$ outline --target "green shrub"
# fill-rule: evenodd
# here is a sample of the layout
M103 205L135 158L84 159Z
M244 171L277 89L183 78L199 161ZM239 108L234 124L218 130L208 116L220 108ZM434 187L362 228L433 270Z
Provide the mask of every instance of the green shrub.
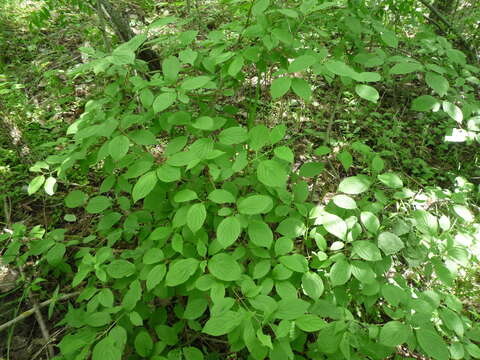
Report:
M89 50L92 61L76 69L77 77L92 72L107 83L102 96L88 101L83 115L67 130L72 139L65 152L53 155L33 169L40 174L30 183L29 192L34 193L43 186L49 195L55 192L57 177L66 183L70 174L82 175L94 169L105 174L100 184L91 183L91 190L72 187L65 199L66 208L83 210L98 220L91 235L67 241L64 230L49 231L44 238L24 244L18 235L3 258L13 261L21 248L28 246L21 258L38 257L47 270L70 279L72 288L82 289L75 305L70 305L62 323L72 330L59 344L62 359L118 359L122 358L179 359L225 358L231 352L243 359L386 359L400 344L436 359L480 358L480 329L463 311L461 301L448 291L460 270L478 259L472 250L480 233L470 206L471 188L466 184L453 192L436 189L414 193L396 172L387 171L383 157L358 140L336 157L346 171L356 169L356 175L343 177L330 200L316 204L311 195L325 192L315 180L333 158L329 143L315 150L312 161L301 163L286 140L286 124L270 126L255 121L256 105L230 103L251 71L261 79L271 78L270 95L274 101L290 92L308 103L315 94L308 80L319 77L346 90L358 95L357 101L367 107L381 101L381 86L423 78L436 94L421 94L411 103L415 111L436 110L458 122L478 111L466 83L478 69L466 64L463 54L438 37L417 40L419 60L395 54L400 42L394 32L366 14L336 8L333 3L306 1L294 8L278 8L263 0L253 3L250 22L244 27L234 22L194 43L198 32L191 30L168 36L170 54L164 56L162 73L148 74L146 64L135 59L135 52L148 38L141 34L107 55ZM321 38L337 46L331 56L319 43ZM363 47L367 37L377 48L370 52ZM245 106L249 112L246 123L237 115ZM257 79L257 101L265 95ZM463 111L453 103L463 97ZM327 29L310 29L321 21Z

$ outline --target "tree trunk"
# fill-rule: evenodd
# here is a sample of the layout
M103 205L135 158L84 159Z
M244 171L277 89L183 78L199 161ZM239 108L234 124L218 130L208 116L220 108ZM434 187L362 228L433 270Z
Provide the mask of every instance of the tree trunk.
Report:
M124 42L128 41L135 36L135 35L129 24L128 20L107 0L98 0L101 5L101 8L104 12L106 16L110 21L111 26L119 38ZM161 66L158 54L150 48L142 49L138 54L138 58L139 58L147 63L151 71L156 71L161 69Z

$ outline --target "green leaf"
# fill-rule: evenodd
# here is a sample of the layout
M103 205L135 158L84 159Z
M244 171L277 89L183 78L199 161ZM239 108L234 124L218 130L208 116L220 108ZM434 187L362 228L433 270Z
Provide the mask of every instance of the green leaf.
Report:
M170 56L166 58L165 58L162 63L162 71L166 80L170 82L172 82L176 80L181 67L179 60L174 56Z
M195 129L204 130L213 130L215 123L213 119L209 116L200 116L199 118L192 123L192 125Z
M184 189L175 193L174 197L174 201L178 203L185 202L186 202L197 199L198 197L195 191L188 189Z
M423 66L421 64L409 62L404 62L394 65L390 70L390 74L393 75L403 75L418 71L423 70Z
M269 335L264 334L260 328L257 331L257 338L263 346L265 346L271 349L273 349L273 346L271 340L271 336Z
M303 273L307 272L309 268L307 259L302 255L300 254L295 254L291 255L283 256L279 258L279 262L289 269L295 272Z
M121 46L125 44L120 45L120 46L113 50L111 60L113 64L118 65L122 65L133 64L135 59L135 55L134 51L131 50Z
M319 316L310 314L307 314L295 319L295 325L301 330L307 332L316 332L318 331L326 325L327 325L326 321L320 318Z
M383 170L384 168L384 162L380 156L376 155L372 160L371 164L371 168L373 171L377 173Z
M293 78L292 81L291 85L293 92L305 101L308 102L310 101L312 96L312 92L311 85L305 80L301 78Z
M302 55L298 57L289 65L288 70L289 73L299 72L304 70L315 64L317 61L316 57L312 55Z
M181 88L188 91L197 89L205 87L206 84L211 81L210 77L206 76L197 76L199 77L188 78L181 84Z
M154 100L154 96L151 90L147 88L140 90L140 100L142 104L145 108L150 108L150 106L152 106Z
M295 238L303 236L307 230L305 224L300 220L296 218L290 217L280 222L276 230L276 231L282 235L291 238Z
M155 327L155 331L158 337L158 339L168 345L172 346L177 344L179 340L177 334L177 330L174 329L174 328L167 325L156 325ZM181 350L179 349L177 353L178 355L177 359L180 358L181 354Z
M307 311L311 304L303 300L292 297L292 298L283 299L278 302L278 306L277 310L274 315L276 319L291 320L295 320L303 316Z
M217 237L218 242L222 245L223 248L226 248L233 244L238 238L241 232L241 225L237 218L232 216L233 217L228 217L222 220L218 226L216 231Z
M449 59L450 60L455 63L462 66L466 64L466 58L467 58L465 54L459 50L455 49L450 49L446 51L446 54Z
M233 194L228 191L223 189L215 189L208 195L208 199L213 202L218 204L231 203L235 203L235 198Z
M403 183L399 176L397 174L393 173L386 173L378 175L378 179L384 184L389 187L394 189L403 187Z
M164 110L171 106L176 100L177 99L177 95L175 93L171 92L167 92L161 94L156 97L153 103L153 109L155 114Z
M449 87L449 82L443 76L436 74L432 72L427 72L425 79L427 84L437 93L441 96L445 96L447 94Z
M343 219L336 215L328 213L325 213L320 219L322 224L329 233L335 236L341 240L345 240L347 233L348 228L347 225Z
M352 176L344 179L340 182L339 186L338 191L353 195L362 193L368 190L371 184L371 183L367 178L363 177L356 176Z
M341 194L333 197L332 200L336 206L337 206L344 209L352 210L357 208L357 205L354 199L346 195Z
M172 263L169 267L169 269L166 275L166 280L165 284L170 287L174 287L184 283L195 273L199 265L199 261L193 258L186 258L188 259L183 259Z
M375 72L363 72L357 74L355 80L359 81L360 82L376 82L381 80L382 78L380 74Z
M230 64L228 70L228 74L233 77L234 77L239 73L242 68L244 64L244 59L241 55L237 55Z
M378 103L377 102L380 96L378 92L374 87L367 85L356 85L355 90L357 94L361 97L374 103Z
M122 356L122 352L120 348L116 346L111 336L108 336L97 343L94 348L92 354L92 360L121 360Z
M382 32L381 37L382 41L390 47L397 48L398 46L398 40L394 32L389 30L386 30Z
M351 267L349 263L343 260L340 260L333 265L330 270L330 277L331 285L334 286L339 286L344 284L350 279L351 275Z
M65 214L64 216L64 220L68 222L74 222L78 219L77 218L74 214Z
M318 162L307 162L303 164L302 165L299 170L299 175L303 177L313 177L318 175L323 171L325 167L324 163Z
M248 138L248 133L246 129L242 127L238 126L236 127L232 127L222 130L219 135L219 140L221 144L227 145L231 145L238 144L245 142Z
M208 302L206 298L202 296L197 296L191 295L190 297L189 295L187 306L186 304L185 310L183 314L183 318L185 319L192 320L199 318L204 313L208 306Z
M204 204L200 203L196 204L195 204L190 207L187 213L187 224L191 231L194 233L200 229L203 225L205 221L206 217L206 210Z
M466 222L472 222L476 219L475 218L471 211L466 207L462 205L454 205L453 208L455 214L461 219Z
M90 199L86 207L86 211L89 213L93 214L97 214L102 212L111 206L112 204L111 200L108 197L104 196L97 196Z
M378 230L380 226L380 222L376 215L370 212L362 212L360 215L361 222L370 233L375 234Z
M130 262L126 260L120 259L116 260L113 260L107 267L107 271L110 276L115 279L119 279L121 278L130 276L135 273L136 267L135 269L135 265Z
M395 347L404 343L407 341L410 334L410 329L407 325L403 324L398 321L390 321L385 324L380 331L379 340L381 344L386 346Z
M436 217L430 213L424 210L416 210L412 212L412 215L415 220L415 225L422 233L432 235L436 235L438 231L438 221Z
M282 160L286 161L290 163L293 163L294 159L294 154L292 150L289 147L285 146L279 146L274 149L274 153L276 157Z
M71 208L73 208L78 207L83 205L87 199L87 195L83 192L79 190L74 190L69 193L65 198L65 203L66 207Z
M194 347L190 346L188 347L183 347L182 349L185 360L204 360L204 357L202 352L198 349Z
M464 346L459 342L453 342L450 346L451 359L460 360L464 359L465 351Z
M129 179L136 178L142 175L148 171L149 170L150 170L153 164L153 160L151 159L147 159L149 160L140 160L133 163L128 167L128 171L123 175L124 178ZM112 177L115 182L116 178L117 177L113 176Z
M139 178L139 179L133 188L132 193L132 198L134 202L136 202L141 199L145 198L154 188L157 183L158 179L155 171L150 171Z
M112 139L109 144L109 153L112 158L116 161L117 161L123 158L127 153L129 149L130 143L129 138L124 135L119 135Z
M132 140L136 143L140 145L153 145L157 143L155 135L151 132L147 130L136 130L138 131L131 132L129 135Z
M256 0L252 8L252 13L254 16L258 16L261 15L267 10L270 3L270 1L268 0Z
M189 48L186 49L179 52L179 59L180 59L182 63L187 64L194 65L196 58L197 60L198 54L198 53Z
M51 177L51 176L47 178L44 184L44 189L45 193L51 196L54 195L56 187L57 180L53 177Z
M167 270L166 265L164 264L159 264L155 266L149 271L146 281L147 290L150 291L160 284L166 274Z
M286 132L286 125L284 124L281 124L277 125L271 129L270 138L270 144L273 145L284 139Z
M166 183L177 181L181 178L181 172L179 168L171 166L166 164L162 164L156 171L157 178Z
M411 106L412 110L416 111L425 112L430 111L438 104L439 104L438 100L433 97L429 95L423 95L414 99Z
M337 155L337 159L339 160L346 171L351 167L353 163L353 159L351 154L348 151L344 150Z
M27 193L28 191L28 195L31 195L38 191L45 181L45 176L41 175L38 176L32 179L28 186Z
M211 274L215 277L221 280L226 281L235 281L239 280L241 276L242 270L240 266L231 255L224 253L220 253L213 256L208 262L208 268Z
M302 288L304 293L308 296L314 300L318 300L324 292L324 286L322 278L317 273L311 272L306 272L302 277Z
M252 275L253 279L258 279L262 278L270 272L271 266L271 260L262 260L255 264Z
M153 341L150 335L149 334L146 330L142 330L136 335L134 343L137 354L143 357L147 357L150 354L153 349Z
M288 177L288 175L284 168L275 160L263 160L258 164L257 171L257 179L265 185L271 187L285 187Z
M353 78L357 78L358 74L354 69L347 65L343 62L334 60L330 61L328 61L325 65L328 71L329 71L337 75L342 76Z
M99 292L98 297L100 304L106 307L113 307L114 301L114 296L113 292L109 289L108 288L104 288Z
M228 310L228 311L223 312L216 316L210 318L205 324L203 328L202 332L212 336L221 336L229 333L233 331L237 327L241 324L243 318L241 314L233 311Z
M251 242L257 246L264 247L268 249L270 248L273 242L273 234L270 228L265 222L257 220L249 221L248 228L248 235Z
M480 347L477 345L471 342L467 344L466 343L465 348L471 357L472 356L473 358L480 359Z
M122 303L122 307L127 311L132 311L142 296L142 288L139 280L134 280L130 285L128 290L123 298Z
M461 338L463 338L465 330L462 319L454 312L451 310L447 308L442 308L444 309L440 309L439 314L442 321L446 326L448 329L452 330Z
M445 343L441 337L435 332L431 330L421 328L416 331L416 335L418 342L425 353L429 356L436 360L449 360L450 356L448 349Z
M381 250L387 255L392 255L398 252L404 248L404 244L402 240L395 234L390 232L382 232L378 237L378 245Z
M93 312L95 313L88 314L85 319L85 323L90 326L95 327L101 327L106 325L110 323L111 321L111 315L106 312Z
M239 213L247 215L254 215L258 214L267 213L272 208L273 204L271 197L264 195L253 195L241 200L237 204L237 206Z
M443 101L442 104L442 109L454 120L458 123L462 123L463 119L463 113L461 109L459 107L452 103L447 101Z
M288 28L283 27L281 28L274 28L271 32L274 37L288 46L292 46L291 45L293 41L293 37L292 34Z
M269 130L265 125L261 124L254 127L249 131L249 145L251 149L255 151L260 151L265 145L269 144L269 140L270 134Z
M382 257L380 251L377 246L373 243L369 241L365 240L360 240L358 241L354 241L353 244L353 248L356 254L361 258L368 261L378 261L382 259Z
M369 264L363 261L357 260L353 260L351 264L352 275L358 280L363 283L368 284L372 284L375 282L376 276L375 272L372 269Z
M277 78L272 82L270 90L272 98L272 99L276 99L281 97L287 93L292 83L292 79L289 77L279 77L281 78Z
M56 243L54 246L49 249L46 255L46 257L47 261L50 265L55 266L61 263L62 260L66 251L66 248L64 244L60 243Z
M162 250L158 248L152 248L147 250L143 256L143 263L148 265L155 264L163 260L165 256Z

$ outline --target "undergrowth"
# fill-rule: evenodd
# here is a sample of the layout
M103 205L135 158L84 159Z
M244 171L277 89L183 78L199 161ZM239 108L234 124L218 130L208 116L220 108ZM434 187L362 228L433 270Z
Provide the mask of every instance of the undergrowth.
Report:
M422 354L438 360L480 358L478 316L478 197L476 153L480 118L478 67L446 39L423 27L408 38L364 4L323 2L281 3L259 0L249 4L228 2L227 15L210 12L214 23L164 16L109 52L93 30L85 32L98 43L80 48L84 61L61 71L51 69L38 78L48 96L38 108L40 121L22 121L20 127L34 152L29 166L14 164L21 155L2 149L9 197L31 196L44 214L42 220L18 218L19 211L6 221L7 231L0 236L3 263L20 269L24 298L34 293L49 298L48 316L62 332L55 343L56 359L290 359L381 359ZM16 92L26 86L4 65L7 113L12 115L16 98L21 109L29 109L28 101ZM162 55L161 71L153 71L137 55L148 47ZM34 175L24 190L16 183L28 168ZM48 139L43 146L34 141Z

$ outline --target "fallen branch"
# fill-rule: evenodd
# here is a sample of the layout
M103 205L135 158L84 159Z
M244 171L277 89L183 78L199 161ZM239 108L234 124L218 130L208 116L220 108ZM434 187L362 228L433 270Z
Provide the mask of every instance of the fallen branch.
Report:
M75 293L66 294L58 298L52 299L47 300L40 303L35 307L28 310L20 314L20 315L13 319L1 325L0 326L0 332L7 329L11 326L29 317L34 314L35 314L36 310L36 309L40 309L49 305L53 302L56 301L61 301L66 300L75 296L79 295L79 292L73 292Z

